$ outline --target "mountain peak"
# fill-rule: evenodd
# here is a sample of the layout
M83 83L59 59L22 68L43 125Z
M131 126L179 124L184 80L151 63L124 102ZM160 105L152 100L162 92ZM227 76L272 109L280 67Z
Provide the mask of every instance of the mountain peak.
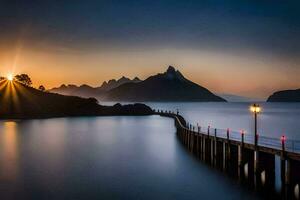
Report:
M132 79L133 82L140 82L141 81L138 77L134 77L136 78Z
M161 73L151 76L143 81L134 84L130 84L122 85L107 92L103 98L104 100L115 101L121 100L124 101L225 101L224 99L214 94L207 89L187 79L177 70L173 66L169 66L165 72Z
M163 74L166 78L171 79L177 79L181 81L184 81L185 79L184 77L179 70L176 70L175 67L171 66L169 66L166 72Z
M118 80L117 81L117 82L121 82L130 81L130 79L124 76L123 76Z
M171 74L176 73L176 69L172 66L170 65L167 70L166 72L167 74Z
M106 81L104 82L103 83L100 88L106 91L110 90L114 88L118 87L123 84L132 82L135 83L142 81L137 77L136 77L133 79L132 80L124 76L120 77L122 78L115 80L117 79L112 79L107 82Z

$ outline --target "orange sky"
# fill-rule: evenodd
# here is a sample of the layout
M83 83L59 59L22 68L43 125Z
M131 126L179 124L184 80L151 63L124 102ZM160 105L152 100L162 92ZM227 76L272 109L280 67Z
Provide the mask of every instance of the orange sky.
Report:
M4 1L0 7L1 14L0 23L0 75L6 75L10 73L26 73L30 75L35 86L42 84L47 88L56 87L62 84L89 84L93 86L100 86L104 80L126 76L132 78L137 76L143 79L150 75L165 71L169 64L179 69L186 77L216 93L229 93L246 96L265 98L277 90L300 88L300 50L300 1L272 2L271 6L269 1L219 1L214 3L209 1L125 1L74 1L70 2L64 1L42 0L44 1Z
M155 49L115 50L110 49L106 51L94 49L92 50L64 50L30 49L30 47L22 45L16 45L16 47L1 51L0 56L0 71L1 75L6 75L11 72L15 74L20 73L28 73L31 77L35 86L42 84L49 88L56 87L63 83L70 84L88 84L94 86L99 86L105 80L115 78L119 78L123 75L132 78L137 76L143 80L150 75L165 71L168 65L172 65L179 69L186 77L214 92L221 93L229 93L247 96L265 98L276 90L300 88L300 82L298 78L300 74L300 70L297 66L299 62L286 59L269 56L259 56L249 52L240 53L224 52L217 51L212 49L203 51L190 49Z

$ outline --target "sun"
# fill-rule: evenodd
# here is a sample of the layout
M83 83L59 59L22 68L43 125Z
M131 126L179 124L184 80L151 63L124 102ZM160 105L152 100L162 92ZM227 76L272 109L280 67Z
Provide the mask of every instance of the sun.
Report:
M8 74L7 76L7 80L12 81L13 81L13 75L12 74Z

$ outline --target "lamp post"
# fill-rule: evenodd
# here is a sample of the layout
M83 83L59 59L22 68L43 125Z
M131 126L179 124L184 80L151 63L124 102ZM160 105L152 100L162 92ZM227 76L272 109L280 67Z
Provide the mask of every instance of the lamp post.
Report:
M254 113L255 127L254 143L256 149L258 143L258 139L257 128L257 116L259 112L260 114L261 110L261 109L259 105L257 104L253 104L250 108L251 112L253 112Z

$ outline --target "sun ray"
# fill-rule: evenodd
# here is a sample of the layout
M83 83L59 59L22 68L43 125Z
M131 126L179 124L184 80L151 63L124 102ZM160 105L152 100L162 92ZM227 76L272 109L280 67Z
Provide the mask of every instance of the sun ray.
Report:
M10 93L9 89L10 91L9 83L11 82L7 81L4 84L2 100L4 102L5 102L7 103L2 105L2 109L3 109L5 113L9 113L11 110L11 104Z
M12 82L8 85L10 86L11 98L13 104L13 108L16 113L20 113L21 109L20 101L19 99L19 95L16 89L15 84L16 83Z
M0 82L0 92L3 92L1 90L3 90L7 84L9 82L7 80L3 80Z

